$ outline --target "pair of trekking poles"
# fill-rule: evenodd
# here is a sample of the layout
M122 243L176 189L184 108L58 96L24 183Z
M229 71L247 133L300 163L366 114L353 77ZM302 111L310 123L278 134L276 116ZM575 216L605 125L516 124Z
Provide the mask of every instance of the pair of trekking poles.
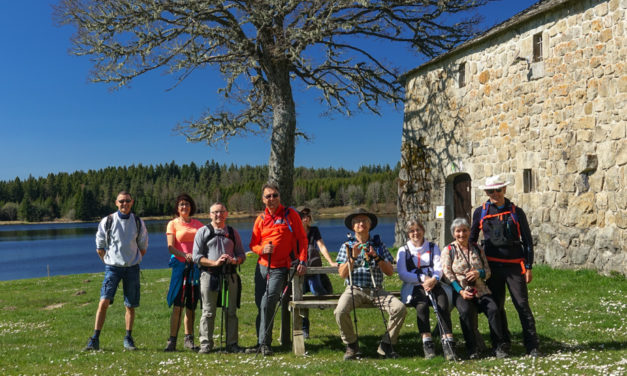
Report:
M386 334L391 344L391 338L388 326L380 299L379 288L375 281L373 270L369 265L370 276L377 298L378 307L381 314ZM429 291L427 295L434 309L440 334L440 338L444 340L445 335L442 323L444 323L435 298L431 292ZM351 265L349 262L349 282L351 290L351 294L353 309L353 313L355 329L355 333L358 341L359 336L358 333L356 309L354 295L352 275L353 269L351 269ZM451 353L454 353L451 342L442 340L443 346L447 346ZM355 240L349 232L348 236L349 240Z
M282 305L283 300L286 295L289 288L296 273L298 263L293 268L293 270L288 275L288 279L286 284L282 291L271 318L267 323L263 334L261 343L258 345L256 353L255 358L259 355L262 345L265 344L268 335L270 330L274 326L270 324L273 323L277 313L279 309ZM266 285L265 294L269 300L269 289L270 281L271 263L272 253L269 253L268 258L268 265L266 277ZM269 244L272 245L271 241Z
M385 333L391 344L391 337L389 333L388 324L385 318L385 315L383 310L383 306L380 300L379 288L376 283L374 276L373 269L370 264L368 267L370 273L371 281L373 285L377 299L377 304L382 317L383 323L385 329ZM349 282L351 291L351 295L353 310L353 315L355 330L355 334L358 342L359 338L358 329L355 299L354 294L354 286L352 277L353 269L351 268L351 264L349 261ZM346 236L351 240L355 240L350 233ZM369 243L366 243L364 247L362 247L362 252L366 247L370 247ZM350 251L352 256L352 249L348 249L349 247L347 243L347 255Z
M226 344L223 340L223 336L226 321L226 332L228 336L228 319L225 320L225 315L228 315L229 303L229 283L226 274L226 263L222 267L219 286L219 289L221 297L220 302L222 310L221 314L220 335L220 344L221 352L226 352ZM193 263L186 263L183 275L182 287L183 291L181 294L181 303L184 305L187 296L186 289L189 289L191 301L194 301L193 277L194 271ZM180 316L177 322L180 329ZM177 334L179 329L177 327ZM182 315L182 309L180 314Z

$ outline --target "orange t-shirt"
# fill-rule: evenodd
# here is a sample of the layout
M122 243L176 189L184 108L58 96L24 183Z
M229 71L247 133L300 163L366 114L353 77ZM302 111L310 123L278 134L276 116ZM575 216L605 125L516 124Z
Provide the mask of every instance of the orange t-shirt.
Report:
M195 235L198 229L204 226L200 221L192 218L190 223L186 223L179 217L168 222L166 231L166 235L174 235L174 247L179 250L187 254L193 254L193 246ZM174 256L181 262L185 262L184 258L178 256Z

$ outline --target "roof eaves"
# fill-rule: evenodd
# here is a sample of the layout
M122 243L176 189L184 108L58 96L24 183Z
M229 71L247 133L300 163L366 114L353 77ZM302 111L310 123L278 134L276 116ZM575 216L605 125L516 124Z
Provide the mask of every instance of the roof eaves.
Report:
M447 52L442 54L419 66L403 74L399 77L399 81L404 84L408 77L416 74L424 70L428 67L448 58L460 52L468 49L472 47L509 30L514 27L519 25L535 17L562 6L567 3L578 0L540 0L535 4L501 23L494 26L480 34L476 37L463 43Z

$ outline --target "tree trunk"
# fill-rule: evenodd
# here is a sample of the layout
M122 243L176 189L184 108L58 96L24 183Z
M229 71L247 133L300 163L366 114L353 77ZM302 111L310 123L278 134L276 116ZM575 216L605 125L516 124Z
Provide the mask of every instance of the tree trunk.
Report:
M296 119L295 105L292 92L289 71L286 64L279 64L268 77L272 95L273 121L269 162L269 181L278 185L281 193L281 202L285 207L293 204L292 196L293 186L295 143Z

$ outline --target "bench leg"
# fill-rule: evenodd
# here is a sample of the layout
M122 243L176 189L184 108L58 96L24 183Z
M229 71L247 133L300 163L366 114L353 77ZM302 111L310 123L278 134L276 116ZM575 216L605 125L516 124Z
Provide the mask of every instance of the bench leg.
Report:
M295 355L305 355L305 344L303 332L302 327L302 321L301 310L298 308L294 308L292 311L292 318L293 328L292 335L293 351Z

